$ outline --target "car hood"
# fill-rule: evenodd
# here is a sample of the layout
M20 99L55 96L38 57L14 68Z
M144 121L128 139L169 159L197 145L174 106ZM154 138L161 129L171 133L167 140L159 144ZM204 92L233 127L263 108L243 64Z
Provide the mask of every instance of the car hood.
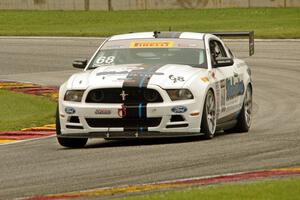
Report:
M67 83L67 89L87 89L88 87L115 88L121 88L124 84L128 85L132 87L145 87L148 85L156 85L162 88L166 88L170 89L175 88L182 88L187 81L192 77L198 74L204 73L205 69L193 67L186 65L171 64L163 65L157 66L159 65L152 66L140 64L130 65L116 65L99 67L93 70L90 70L72 75Z

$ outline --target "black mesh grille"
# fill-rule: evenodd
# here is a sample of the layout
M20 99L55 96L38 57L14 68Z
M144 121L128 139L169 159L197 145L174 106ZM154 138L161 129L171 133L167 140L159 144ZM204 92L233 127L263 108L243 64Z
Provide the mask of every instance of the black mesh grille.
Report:
M172 115L171 118L171 120L169 121L173 122L177 122L184 121L184 120L183 116L179 115Z
M88 103L126 103L130 104L139 103L152 103L163 102L163 100L161 96L156 90L144 88L138 88L132 87L134 88L125 88L127 89L117 88L97 89L91 90L87 96L86 101ZM121 94L123 94L124 99L123 99Z
M162 118L160 117L156 118L148 118L144 119L132 118L86 118L86 120L89 126L92 127L96 128L107 127L158 127L161 122Z
M79 117L77 116L71 116L69 120L70 123L80 123Z

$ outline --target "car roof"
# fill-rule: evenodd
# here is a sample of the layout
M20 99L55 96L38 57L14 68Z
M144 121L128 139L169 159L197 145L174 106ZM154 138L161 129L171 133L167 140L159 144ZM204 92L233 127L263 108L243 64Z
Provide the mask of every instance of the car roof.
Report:
M145 32L133 33L117 35L113 36L110 39L109 37L109 41L119 40L136 39L145 39L164 38L171 38L190 39L194 39L203 40L204 38L205 33L187 32L159 32L156 31L152 32Z

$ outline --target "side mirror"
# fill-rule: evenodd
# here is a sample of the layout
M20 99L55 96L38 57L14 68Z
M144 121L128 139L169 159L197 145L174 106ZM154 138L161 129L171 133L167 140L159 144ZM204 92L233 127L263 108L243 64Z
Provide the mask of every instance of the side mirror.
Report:
M221 67L230 66L234 64L234 62L232 58L224 57L218 57L220 58L216 58L215 63L215 67Z
M74 68L78 68L83 69L86 67L88 61L87 60L87 59L82 60L78 59L79 60L75 60L72 65L73 65Z

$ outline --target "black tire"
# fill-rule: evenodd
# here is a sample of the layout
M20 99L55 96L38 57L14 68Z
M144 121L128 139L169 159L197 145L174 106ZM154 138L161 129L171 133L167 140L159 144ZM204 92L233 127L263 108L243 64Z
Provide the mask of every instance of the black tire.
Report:
M56 116L56 131L58 143L62 146L70 148L81 148L85 146L88 140L87 138L66 138L60 137L61 133L61 129L59 117L59 110L57 105Z
M226 130L226 132L235 133L245 133L249 131L251 123L252 102L252 89L250 85L249 86L248 84L247 89L245 92L245 96L242 108L239 115L237 119L237 124L233 128ZM248 120L246 116L247 112L250 116L250 122L249 119ZM247 95L249 95L250 93L250 98L251 99L247 99ZM248 108L250 102L250 110ZM251 100L248 103L247 101Z
M207 93L205 100L204 106L203 107L203 111L201 123L201 132L204 133L204 138L207 139L211 139L214 137L216 130L216 103L214 94L212 90L209 90ZM213 98L214 103L214 107L213 116L215 119L213 120L214 122L214 128L210 128L208 116L209 115L207 107L208 106L207 104L209 100L209 98ZM210 114L212 114L211 112ZM210 123L212 123L211 121Z
M62 146L70 148L81 148L85 146L86 144L88 139L86 138L67 138L57 137L58 143Z

